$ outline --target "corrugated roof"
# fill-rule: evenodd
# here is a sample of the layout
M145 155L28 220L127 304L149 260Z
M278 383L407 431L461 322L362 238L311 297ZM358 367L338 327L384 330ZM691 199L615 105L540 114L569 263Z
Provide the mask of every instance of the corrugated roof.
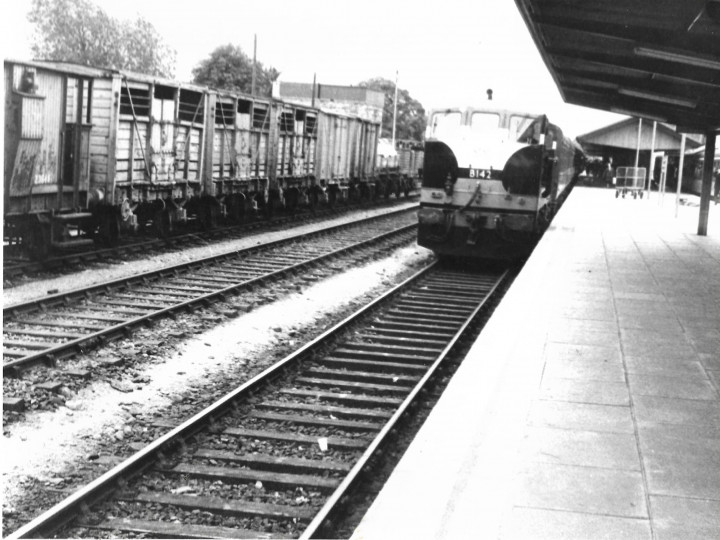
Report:
M612 1L564 0L515 0L546 65L566 102L675 124L682 130L699 132L720 130L720 0L634 0Z

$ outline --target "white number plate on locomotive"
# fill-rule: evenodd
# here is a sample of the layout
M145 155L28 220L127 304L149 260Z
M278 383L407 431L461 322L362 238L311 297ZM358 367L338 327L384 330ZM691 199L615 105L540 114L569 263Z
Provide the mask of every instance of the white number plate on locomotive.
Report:
M473 179L490 179L491 175L490 171L486 169L477 169L469 168L468 171L468 178Z

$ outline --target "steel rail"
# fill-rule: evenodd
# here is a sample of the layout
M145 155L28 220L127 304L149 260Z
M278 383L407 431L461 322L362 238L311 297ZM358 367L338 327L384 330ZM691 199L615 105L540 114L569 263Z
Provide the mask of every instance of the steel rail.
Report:
M285 216L268 220L262 220L230 226L221 227L207 231L195 231L174 235L167 238L158 238L111 247L86 251L80 251L53 257L43 261L30 261L3 265L3 273L4 279L10 279L24 274L40 272L44 270L50 271L64 266L83 262L90 263L124 255L128 255L149 249L176 248L187 242L191 242L195 240L212 240L255 230L293 223L327 218L342 215L347 211L379 208L400 204L396 199L389 203L373 204L364 203L342 207L336 207ZM412 195L405 202L409 202L419 197Z
M291 365L303 359L311 352L333 339L336 334L342 331L358 320L408 287L435 267L438 262L434 261L385 293L364 306L294 352L279 361L153 442L146 447L102 475L92 482L9 535L7 539L48 537L79 515L85 513L90 506L106 499L119 487L151 465L183 441L191 437L232 408L234 402L251 394L257 388L270 381Z
M65 304L69 300L84 298L97 291L103 291L142 282L150 278L173 274L185 270L236 257L251 255L256 252L268 250L286 243L291 243L299 240L320 237L344 229L381 219L415 211L420 207L419 205L376 216L369 217L310 232L301 233L281 239L254 245L247 248L237 249L191 261L184 262L135 275L125 277L40 298L3 307L3 318L6 319L14 315L25 314L57 305Z
M316 538L318 534L322 534L322 527L337 508L341 500L360 477L363 471L398 423L407 412L443 362L476 319L487 302L494 296L496 291L508 276L510 270L506 270L500 276L485 297L476 307L416 385L408 395L400 406L379 432L360 458L313 519L300 537L302 539Z
M410 224L336 250L265 274L248 280L242 281L219 290L206 293L168 307L160 309L112 326L106 327L98 331L18 359L3 364L3 375L18 376L22 368L45 362L53 363L60 358L66 358L96 343L100 343L109 336L120 336L131 328L171 313L182 310L197 304L207 303L217 298L223 298L262 283L342 255L402 234L417 228L417 224ZM209 262L224 258L227 254L200 260L159 270L94 286L90 290L104 290L122 285L124 289L151 276L173 273L179 268L185 269L189 266L203 266ZM280 244L307 237L305 234L295 237L249 248L248 252L268 249ZM342 225L311 234L321 235L346 226ZM85 291L75 291L64 295L56 295L62 297L80 294L84 296L89 293Z

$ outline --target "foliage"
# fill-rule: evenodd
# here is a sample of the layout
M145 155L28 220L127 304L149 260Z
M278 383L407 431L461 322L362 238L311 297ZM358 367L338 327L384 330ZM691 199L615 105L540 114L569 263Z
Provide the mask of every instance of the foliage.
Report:
M397 105L396 139L422 140L426 124L426 116L424 108L420 102L412 98L407 90L398 88ZM359 86L365 87L384 92L385 96L382 129L382 137L392 138L393 113L395 90L395 82L382 78L375 78L359 83Z
M217 47L211 52L209 58L201 61L192 71L195 83L209 86L214 88L238 91L251 94L253 62L251 58L243 52L239 46L228 44ZM256 71L256 95L270 96L272 92L272 84L281 73L273 67L265 68L262 63L257 62Z
M88 0L33 0L28 19L35 27L32 45L32 53L38 59L71 62L91 66L130 70L169 78L174 75L176 52L167 45L151 23L139 17L134 21L121 21L110 16Z

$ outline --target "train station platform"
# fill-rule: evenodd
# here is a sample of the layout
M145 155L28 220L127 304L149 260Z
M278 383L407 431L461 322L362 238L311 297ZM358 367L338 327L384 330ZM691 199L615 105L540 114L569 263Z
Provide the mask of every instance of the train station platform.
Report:
M613 539L720 538L720 205L711 204L708 236L697 236L698 200L690 195L675 219L675 197L666 195L661 207L656 193L648 200L616 199L612 190L576 188L531 256L353 536L354 540L388 538L477 539Z

